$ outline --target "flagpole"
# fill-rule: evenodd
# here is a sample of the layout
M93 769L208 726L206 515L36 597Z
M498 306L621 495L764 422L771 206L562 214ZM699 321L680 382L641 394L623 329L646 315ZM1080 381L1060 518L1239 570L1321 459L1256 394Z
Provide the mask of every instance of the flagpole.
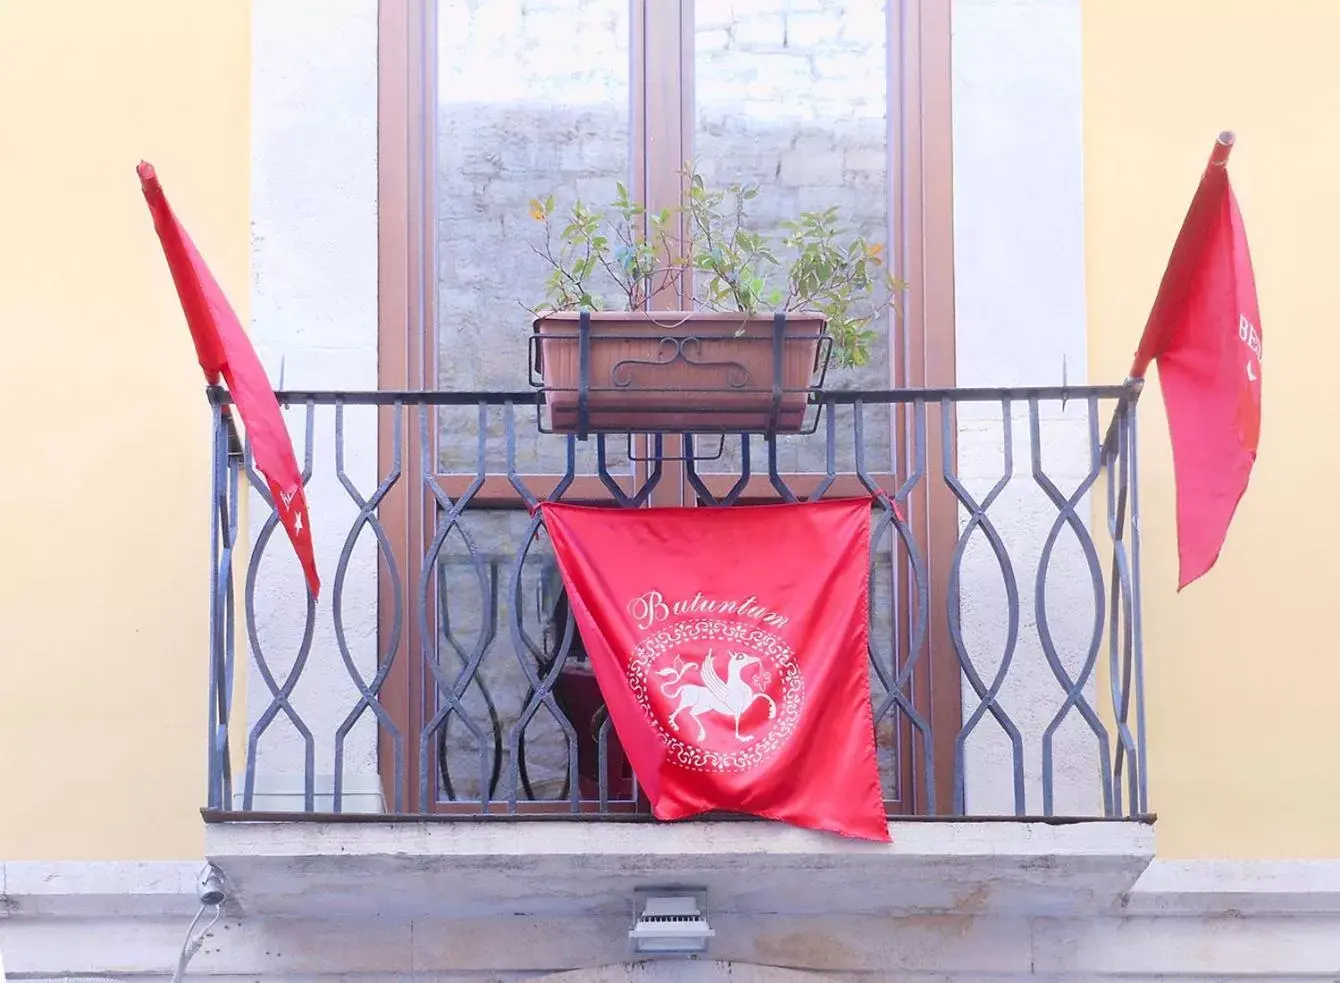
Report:
M232 407L227 389L220 385L212 384L207 387L207 398L212 403L219 404L220 414L226 433L229 455L241 457L244 451L244 446L231 411Z
M1115 457L1118 437L1118 423L1125 415L1119 411L1114 413L1101 446L1100 459L1104 464ZM1128 413L1134 413L1144 386L1145 380L1140 377L1129 376L1122 382L1128 393L1122 397L1122 402L1126 404Z

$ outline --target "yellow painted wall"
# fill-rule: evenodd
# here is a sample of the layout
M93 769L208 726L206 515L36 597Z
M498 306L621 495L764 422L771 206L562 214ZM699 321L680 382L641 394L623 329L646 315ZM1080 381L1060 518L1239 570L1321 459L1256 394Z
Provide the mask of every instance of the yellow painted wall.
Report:
M0 4L0 317L6 340L0 369L0 763L0 859L181 858L200 854L205 677L207 504L208 422L194 357L132 170L142 156L157 164L171 198L244 316L248 251L248 0L6 0ZM1239 131L1232 169L1254 247L1267 349L1263 456L1219 567L1204 581L1176 597L1170 459L1156 385L1142 405L1146 644L1153 804L1159 813L1160 851L1171 856L1340 856L1340 783L1333 752L1340 660L1332 572L1340 547L1340 528L1327 524L1328 494L1340 491L1340 433L1332 421L1332 379L1340 354L1330 295L1340 267L1340 195L1325 190L1340 163L1340 82L1330 45L1340 34L1340 3L1246 0L1085 0L1086 177L1091 374L1116 379L1125 369L1201 165L1219 128Z
M0 6L0 320L5 329L0 371L0 743L0 859L185 859L201 854L206 682L209 417L198 367L133 170L142 156L155 164L180 215L243 316L249 285L249 1L239 0L5 0Z
M1165 416L1153 383L1141 404L1146 686L1149 703L1151 804L1158 814L1159 852L1182 857L1340 856L1340 770L1336 770L1336 693L1340 693L1339 587L1340 527L1329 517L1340 488L1340 432L1335 413L1340 344L1333 297L1340 272L1340 126L1340 79L1333 46L1340 33L1340 3L1302 0L1271 4L1250 0L1087 0L1083 3L1087 253L1091 374L1098 379L1120 380L1130 361L1178 227L1218 130L1235 129L1239 138L1229 166L1253 249L1265 343L1263 436L1254 478L1216 570L1176 596L1172 472Z

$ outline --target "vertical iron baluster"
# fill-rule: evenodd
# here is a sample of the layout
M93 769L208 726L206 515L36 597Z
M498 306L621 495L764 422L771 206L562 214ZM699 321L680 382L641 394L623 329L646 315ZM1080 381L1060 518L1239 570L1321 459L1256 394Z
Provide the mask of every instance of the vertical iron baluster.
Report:
M872 691L872 711L873 739L878 752L878 729L887 714L898 706L894 691L897 673L897 636L891 639L889 665L885 666L876 643L874 598L879 557L879 545L893 521L893 509L890 502L878 500L879 516L872 524L868 546L867 585L869 608L867 615L867 656L883 690L883 698L876 700ZM858 400L853 407L854 463L858 478L873 496L876 492L875 483L867 473L863 435L863 404ZM827 415L826 448L827 477L815 494L814 499L820 498L835 476L835 427L836 408L831 406ZM901 770L901 730L899 718L895 712L892 727L894 738L894 757L893 778L895 798L901 800L903 794ZM891 544L891 565L897 550ZM892 606L896 608L896 596L891 593Z
M1125 542L1129 487L1127 417L1130 405L1124 401L1118 406L1117 439L1113 461L1117 473L1109 480L1114 492L1109 498L1109 529L1113 544L1112 583L1111 587L1112 605L1109 617L1109 667L1111 694L1118 741L1114 769L1114 816L1125 815L1122 780L1124 774L1131 789L1130 798L1132 813L1136 807L1135 747L1129 728L1132 617L1130 602L1130 576Z
M1123 513L1121 517L1123 530L1120 572L1122 584L1122 637L1121 648L1122 658L1121 691L1122 695L1118 728L1127 749L1127 795L1128 809L1122 810L1125 815L1135 815L1138 809L1138 769L1134 739L1130 731L1129 721L1133 692L1133 641L1134 637L1133 598L1130 570L1130 558L1125 536L1129 534L1129 431L1127 425L1130 409L1128 405L1119 427L1120 481L1123 491Z
M387 558L393 585L393 620L387 648L387 674L391 671L390 664L397 657L402 639L408 601L408 585L399 574L399 567L393 550L387 550ZM400 481L404 467L404 444L403 423L409 407L403 400L397 400L392 404L393 422L391 473L396 481ZM395 757L393 799L396 812L402 812L405 808L408 784L407 763L404 759L405 735L397 730L393 753ZM412 658L412 653L405 653Z
M793 503L798 499L780 474L777 453L777 435L769 434L764 438L768 449L768 455L769 479L772 486L784 502Z
M530 638L523 623L522 577L525 561L543 526L543 515L536 507L540 503L515 473L515 442L509 419L508 462L509 478L516 489L531 503L532 515L514 559L510 582L511 614L509 629L515 655L529 685L529 692L523 708L515 721L506 741L510 763L507 787L506 804L509 813L516 814L523 759L524 733L541 705L548 710L564 735L568 752L568 792L571 809L576 814L580 809L576 730L552 695L552 688L568 657L575 635L575 624L569 611L559 648L542 677L535 667L544 663L545 649ZM575 436L567 436L566 441L565 471L546 500L559 501L575 480Z
M1010 483L1013 472L1012 409L1010 397L1001 398L1004 458L1002 474L979 504L958 478L956 464L950 462L950 449L956 443L952 429L951 399L945 397L941 402L942 438L941 442L943 479L961 506L968 510L969 518L957 541L949 571L946 603L949 635L963 674L979 700L978 706L963 724L955 740L955 813L963 815L966 809L966 740L988 712L1010 740L1012 752L1015 814L1026 814L1022 732L997 700L1016 655L1021 619L1017 580L1008 551L987 511ZM962 564L970 537L977 528L981 530L1000 568L1005 589L1008 613L1007 639L998 670L989 686L983 681L968 651L963 637L959 602Z
M1076 510L1102 475L1102 467L1098 428L1098 400L1092 396L1086 403L1090 454L1089 471L1069 496L1065 495L1047 475L1043 465L1041 425L1038 398L1028 399L1030 454L1033 479L1058 512L1044 540L1036 574L1034 606L1038 639L1049 668L1065 693L1065 699L1042 734L1042 791L1044 816L1054 816L1054 771L1053 748L1055 735L1072 709L1076 710L1095 736L1099 746L1105 810L1111 812L1112 792L1109 776L1111 752L1106 728L1083 691L1096 667L1103 637L1105 586L1097 547L1087 525ZM1061 659L1050 628L1046 595L1049 566L1062 528L1068 525L1075 535L1085 559L1094 593L1094 614L1088 650L1077 676L1072 680Z
M869 493L875 495L879 490L877 484L866 468L864 438L864 404L858 400L853 404L854 462L858 478ZM881 502L881 512L873 527L868 558L868 589L873 599L879 541L893 523L894 513L890 503ZM871 663L885 691L885 698L880 704L881 710L886 712L894 699L889 695L895 687L896 672L892 665L896 662L896 652L888 668L879 659L872 640L868 643ZM876 725L883 716L881 712L875 715ZM833 446L830 439L829 454L831 459ZM829 418L833 418L836 414L830 411Z
M1136 705L1136 744L1138 783L1138 803L1134 803L1136 815L1149 815L1147 752L1144 688L1143 655L1143 633L1141 599L1142 586L1140 560L1141 540L1141 524L1139 508L1139 487L1137 433L1138 402L1132 399L1126 422L1127 431L1126 450L1129 462L1130 566L1131 570L1130 583L1132 618L1132 638L1134 677L1134 698Z
M693 434L684 434L685 458L685 476L692 490L703 503L716 506L727 506L734 505L746 488L750 477L750 438L748 434L741 434L741 473L730 489L719 498L713 495L697 468L697 459L694 453ZM722 435L723 449L726 436Z
M888 674L879 663L872 644L870 648L870 658L886 690L884 698L872 711L877 722L896 707L900 715L905 717L922 740L922 764L927 792L928 807L933 814L936 791L931 728L929 719L916 708L914 697L909 695L927 636L929 616L929 585L922 555L906 522L899 519L893 500L904 502L925 471L925 442L923 438L925 417L924 408L917 416L916 463L912 474L896 494L880 501L881 515L875 524L870 545L870 572L873 577L877 546L890 527L896 531L908 553L917 592L917 615L909 642L907 660L900 670L897 666L897 633L895 620L892 661ZM855 468L862 486L873 495L880 489L867 467L865 457L863 402L857 400L853 405L853 431L855 438ZM896 750L899 755L903 752L900 720L895 716ZM897 583L896 549L891 538L891 558ZM896 612L897 605L894 585L891 595Z
M597 750L598 788L598 809L601 814L609 813L610 792L608 778L608 738L611 720L607 712L596 731Z
M538 509L532 516L513 563L510 592L512 616L509 623L515 656L530 685L530 696L514 723L508 736L507 745L511 764L507 786L507 807L510 814L518 812L518 791L520 775L520 752L521 738L541 705L546 708L565 735L568 752L568 781L570 808L574 814L580 811L580 794L577 751L578 737L575 728L557 704L552 688L565 664L576 634L575 624L569 608L560 647L542 677L537 670L534 655L536 648L527 636L522 621L522 572L532 544L537 540L543 517ZM570 474L573 462L570 452L569 463Z
M268 664L260 640L256 614L256 590L260 567L265 551L279 524L278 512L265 480L255 468L251 442L248 437L244 459L249 484L269 507L270 512L257 535L247 573L243 596L248 638L254 662L271 696L271 701L252 727L248 739L243 810L253 810L257 759L260 740L279 713L283 712L302 739L304 751L304 812L315 811L315 741L311 729L289 701L301 677L311 652L314 637L316 604L309 586L304 582L307 605L305 624L297 655L282 684L277 681ZM300 479L304 487L311 478L314 458L314 426L315 404L310 399L306 403L304 464Z
M1109 438L1104 447L1106 518L1112 552L1108 572L1107 647L1109 695L1117 731L1113 767L1114 800L1107 816L1114 817L1121 813L1121 778L1125 765L1126 748L1120 734L1120 700L1118 647L1120 642L1119 621L1121 598L1118 572L1121 531L1117 520L1119 499L1124 493L1118 482L1121 441L1116 429L1121 423L1123 404L1119 403L1114 411L1114 417L1109 429Z
M209 629L209 676L207 766L207 801L210 808L221 809L226 807L222 792L224 761L219 754L221 741L226 744L227 711L225 706L224 659L223 642L225 613L223 609L224 575L220 565L226 533L226 493L227 445L221 405L211 400L213 443L210 511L211 525Z
M836 447L837 443L836 424L836 412L833 407L829 407L829 411L826 415L825 428L825 475L809 498L813 501L821 500L826 494L836 479ZM861 449L859 440L857 454Z
M465 511L486 480L487 403L478 402L476 472L469 486L454 502L443 491L437 479L436 442L429 439L427 405L420 406L420 480L436 507L437 516L434 535L426 553L419 585L420 625L422 656L439 695L440 705L420 734L419 760L420 809L431 811L429 776L430 753L438 730L453 713L457 713L480 748L480 768L481 810L488 813L488 747L483 731L462 705L464 694L487 652L491 639L483 630L472 653L453 679L446 677L440 658L439 633L430 624L430 614L435 606L429 600L431 587L437 575L446 538L454 529L464 544L477 577L481 600L486 600L489 590L488 569L462 519Z
M751 453L751 440L749 434L741 434L741 457L740 474L737 481L723 498L721 504L729 506L735 505L746 489L752 476Z
M372 710L375 721L390 734L397 783L403 766L403 735L380 700L380 691L392 668L399 643L403 614L399 568L389 539L378 517L378 509L401 476L400 451L402 420L397 412L393 426L394 459L390 473L379 481L371 496L364 498L345 467L345 403L340 399L335 405L335 470L337 479L359 511L347 535L339 556L332 591L332 621L336 643L343 664L360 696L335 732L333 791L333 812L340 813L343 807L345 742L350 732L367 710ZM393 626L385 653L378 652L371 682L365 682L350 650L344 620L344 592L355 545L364 528L371 528L377 554L384 556L387 562L393 597ZM397 809L402 807L397 794Z
M233 806L233 784L231 750L231 732L236 664L236 580L234 566L239 530L240 506L241 466L240 446L235 431L228 432L226 511L225 521L226 541L220 559L225 587L223 598L225 621L223 637L223 699L220 706L221 728L220 744L222 759L222 807L231 810Z
M483 700L492 733L493 755L488 778L487 795L491 796L497 789L501 776L503 753L503 727L498 709L481 673L473 673L465 688L473 685ZM438 621L441 637L455 654L462 669L469 665L471 651L457 636L452 624L444 562L439 560L439 574L436 578ZM491 557L487 560L489 591L484 601L481 629L484 648L490 648L496 638L500 603L498 561ZM443 720L437 733L438 775L442 792L449 801L456 801L457 797L450 775L448 738L450 726L450 715Z

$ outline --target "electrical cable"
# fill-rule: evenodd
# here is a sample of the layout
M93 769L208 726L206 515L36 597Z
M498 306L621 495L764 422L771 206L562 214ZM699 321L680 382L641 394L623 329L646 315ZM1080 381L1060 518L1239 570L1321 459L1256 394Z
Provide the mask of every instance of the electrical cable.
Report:
M215 924L219 921L226 896L226 891L221 872L211 864L206 863L198 876L197 891L201 904L187 930L172 978L172 983L182 983L189 963L203 946ZM201 921L210 910L213 915L204 927L200 928Z
M221 917L221 905L202 904L188 927L176 968L172 977L172 983L182 983L189 963L202 947L211 930ZM214 917L197 933L197 927L205 913L212 908Z

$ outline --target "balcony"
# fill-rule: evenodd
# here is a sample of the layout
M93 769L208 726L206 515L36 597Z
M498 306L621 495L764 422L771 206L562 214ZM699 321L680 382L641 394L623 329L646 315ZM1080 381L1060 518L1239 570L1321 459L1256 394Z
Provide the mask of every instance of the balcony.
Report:
M305 474L324 590L318 604L307 593L297 563L216 391L206 850L233 882L237 906L253 913L294 914L312 889L324 891L332 911L494 916L503 913L622 911L634 887L672 883L707 888L714 911L1067 911L1104 906L1128 889L1152 855L1143 722L1134 389L1123 385L1061 388L831 391L813 399L810 435L546 435L536 423L543 409L535 392L291 392L281 394ZM725 815L669 825L653 821L605 715L534 504L545 496L627 509L652 504L743 505L859 494L881 488L900 506L876 505L872 527L870 677L881 776L895 844L884 848Z

